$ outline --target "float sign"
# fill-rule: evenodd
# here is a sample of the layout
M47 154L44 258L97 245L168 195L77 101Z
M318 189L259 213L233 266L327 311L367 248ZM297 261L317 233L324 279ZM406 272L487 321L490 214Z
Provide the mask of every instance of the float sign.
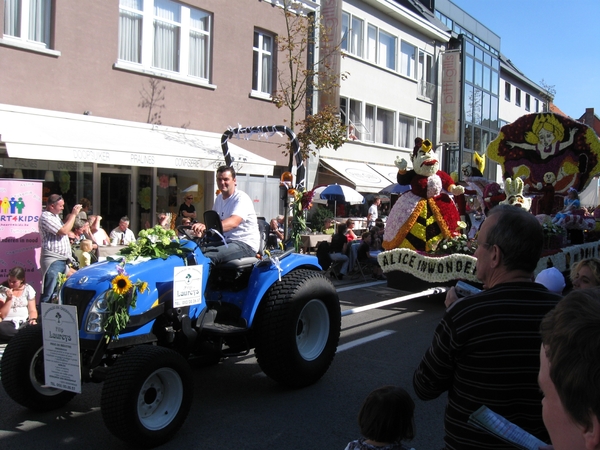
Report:
M81 393L81 376L78 323L76 306L41 303L43 335L45 379L46 386L73 392Z
M202 303L202 292L203 266L199 265L197 266L191 266L177 267L174 269L173 300L173 304L174 308L179 308Z

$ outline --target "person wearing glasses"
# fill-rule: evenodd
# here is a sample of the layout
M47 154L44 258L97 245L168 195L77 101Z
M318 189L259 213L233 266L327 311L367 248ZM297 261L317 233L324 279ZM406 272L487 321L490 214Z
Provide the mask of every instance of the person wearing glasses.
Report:
M184 203L180 205L178 214L180 218L189 218L193 224L196 220L196 212L195 207L192 203L193 199L193 195L188 193L184 196Z
M491 209L478 234L476 274L483 287L481 292L466 296L450 304L436 330L430 347L423 357L413 376L413 386L418 398L429 401L448 391L448 398L445 413L445 449L478 450L485 448L506 448L498 438L468 423L469 416L483 405L547 443L549 438L542 419L541 395L537 381L539 367L540 337L538 331L542 318L561 300L561 295L548 291L543 285L533 282L533 274L543 249L543 230L536 217L524 209L508 205L500 205Z
M46 208L42 213L39 220L39 227L42 243L40 262L43 280L42 290L40 301L45 302L49 301L56 287L59 272L68 275L70 271L68 265L72 259L72 251L69 239L69 233L72 229L76 218L82 208L81 204L74 205L72 211L66 218L65 223L61 220L60 215L64 209L64 201L61 195L53 194L48 197L46 204Z

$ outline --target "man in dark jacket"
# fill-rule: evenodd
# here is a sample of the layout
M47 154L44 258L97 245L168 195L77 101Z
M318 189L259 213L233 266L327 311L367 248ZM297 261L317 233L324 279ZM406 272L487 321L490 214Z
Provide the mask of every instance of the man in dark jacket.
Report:
M445 415L445 449L453 450L509 449L513 447L467 423L469 415L484 405L547 443L549 439L542 420L541 399L538 383L540 337L538 331L541 320L560 300L560 295L551 293L540 284L532 282L534 270L541 255L543 234L541 226L535 217L523 209L506 205L493 208L478 233L477 276L485 288L482 292L457 300L454 288L449 291L446 302L449 307L437 328L431 345L414 374L413 383L416 394L423 400L432 400L448 390L448 403Z

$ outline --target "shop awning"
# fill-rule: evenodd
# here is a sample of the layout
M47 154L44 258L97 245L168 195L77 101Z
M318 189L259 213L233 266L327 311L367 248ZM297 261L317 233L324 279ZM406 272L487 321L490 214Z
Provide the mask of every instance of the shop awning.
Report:
M224 162L221 146L221 134L126 121L0 104L0 144L5 146L9 157L44 160L86 162L91 163L176 169L213 171ZM234 168L240 173L259 175L272 175L275 162L256 155L230 142L228 146L234 158Z
M397 178L398 168L395 166L380 165L376 164L368 163L368 166L373 169L387 179L391 183L397 183Z
M338 173L343 178L354 184L357 191L365 193L376 193L387 186L392 182L388 179L364 163L353 161L339 160L327 158L321 158L320 161L326 165L330 169Z

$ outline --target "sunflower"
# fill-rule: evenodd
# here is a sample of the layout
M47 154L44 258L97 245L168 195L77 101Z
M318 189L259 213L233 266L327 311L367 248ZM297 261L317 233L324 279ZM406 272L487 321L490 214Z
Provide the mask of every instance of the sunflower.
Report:
M143 294L148 288L148 283L143 281L139 288L139 292Z
M121 295L127 294L132 287L132 283L128 277L124 275L117 275L111 282L114 293Z

